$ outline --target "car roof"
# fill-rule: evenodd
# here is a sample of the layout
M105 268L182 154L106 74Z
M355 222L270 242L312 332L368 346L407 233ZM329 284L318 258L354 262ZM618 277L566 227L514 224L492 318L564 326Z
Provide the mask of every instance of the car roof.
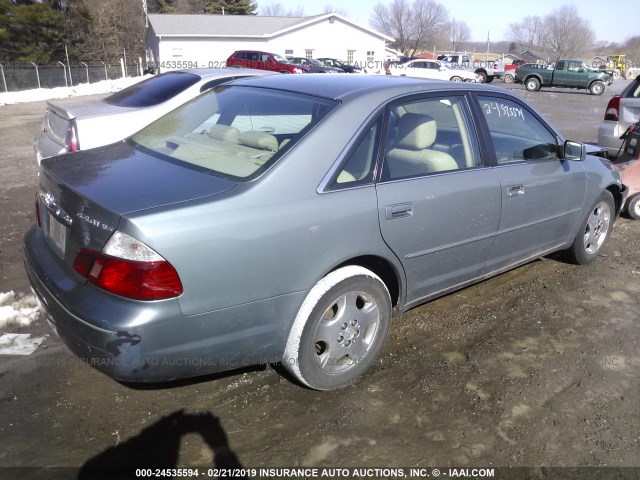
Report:
M220 78L230 76L252 76L260 75L258 76L273 75L279 75L279 73L256 69L242 68L193 68L195 69L179 70L182 72L198 75L204 80Z
M383 75L329 76L322 74L306 74L304 75L282 75L242 80L241 85L284 90L337 100L345 100L370 95L374 97L378 94L382 97L390 98L411 93L420 93L444 91L466 91L470 90L499 92L506 92L502 89L479 84L439 81L427 81L415 78Z

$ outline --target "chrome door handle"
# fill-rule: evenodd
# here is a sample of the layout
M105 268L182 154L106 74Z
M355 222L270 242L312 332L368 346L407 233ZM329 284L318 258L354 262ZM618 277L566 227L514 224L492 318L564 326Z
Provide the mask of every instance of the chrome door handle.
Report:
M388 220L409 217L413 215L412 207L412 203L405 203L401 204L398 204L387 206L385 210L386 218Z
M512 197L518 196L522 196L525 194L524 185L514 185L516 186L511 186L507 187L507 196Z

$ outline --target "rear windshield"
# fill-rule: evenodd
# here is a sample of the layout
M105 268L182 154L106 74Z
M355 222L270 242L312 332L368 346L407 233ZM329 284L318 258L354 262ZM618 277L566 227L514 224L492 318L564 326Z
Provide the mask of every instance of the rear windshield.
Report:
M140 82L124 89L105 98L104 102L114 105L124 107L146 107L156 105L164 102L174 97L199 81L200 76L185 72L168 72Z
M289 92L242 86L223 85L211 90L156 121L132 137L133 142L168 160L183 163L211 173L236 180L249 180L257 176L280 157L331 111L337 106L337 102Z
M640 77L638 77L638 78L629 84L625 89L622 94L623 97L630 98L639 98L640 96Z

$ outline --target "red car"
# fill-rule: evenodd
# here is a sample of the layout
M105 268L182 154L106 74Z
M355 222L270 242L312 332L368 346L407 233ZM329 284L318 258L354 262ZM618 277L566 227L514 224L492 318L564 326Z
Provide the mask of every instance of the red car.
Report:
M247 50L240 50L235 52L228 58L226 63L227 67L246 68L250 68L285 73L290 73L297 74L302 73L306 70L303 66L290 63L287 59L277 54L267 52Z

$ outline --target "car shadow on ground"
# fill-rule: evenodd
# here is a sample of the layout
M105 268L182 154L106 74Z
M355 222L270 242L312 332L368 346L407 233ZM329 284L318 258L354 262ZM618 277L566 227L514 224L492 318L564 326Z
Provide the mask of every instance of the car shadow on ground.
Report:
M87 461L81 468L77 476L77 480L101 479L130 479L139 478L141 469L163 472L178 468L181 440L183 436L193 433L199 434L210 449L213 455L213 465L203 465L199 467L211 468L226 471L228 478L247 478L240 475L242 466L236 455L229 447L227 436L218 418L209 412L197 414L188 414L182 410L178 410L144 429L137 435L122 443L110 447ZM172 472L169 477L174 478Z
M255 373L265 371L270 365L260 364L258 365L252 365L216 373L208 374L192 377L160 382L152 382L148 383L118 382L124 386L136 390L144 391L165 390L211 382L240 376L245 373Z

